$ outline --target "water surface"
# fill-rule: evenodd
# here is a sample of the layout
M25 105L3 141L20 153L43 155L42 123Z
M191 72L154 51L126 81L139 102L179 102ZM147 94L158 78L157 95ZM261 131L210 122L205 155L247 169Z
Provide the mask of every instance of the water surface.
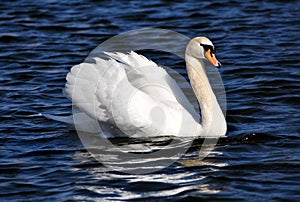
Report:
M225 3L221 1L177 1L172 3L165 1L131 1L127 3L118 1L69 1L65 2L52 0L42 1L19 1L0 2L0 49L0 93L1 97L0 154L0 196L3 201L33 200L54 201L95 201L110 200L114 201L135 200L198 201L202 199L219 200L224 199L242 201L297 200L300 196L299 187L300 171L300 117L299 113L300 93L299 58L300 48L299 1L266 1L247 2L238 0ZM135 175L111 170L92 158L82 145L75 131L69 129L64 125L47 119L37 114L42 113L61 115L71 114L71 103L60 93L65 83L65 77L72 66L83 61L86 57L98 44L111 37L122 32L145 27L158 27L172 30L191 37L202 35L210 37L217 48L217 55L223 66L220 70L227 92L227 104L228 138L221 139L213 152L203 160L197 162L197 141L183 159L157 172L141 175ZM151 59L160 64L170 66L186 77L184 62L167 57L160 53L150 52ZM149 139L144 142L114 140L123 144L152 144L154 140Z

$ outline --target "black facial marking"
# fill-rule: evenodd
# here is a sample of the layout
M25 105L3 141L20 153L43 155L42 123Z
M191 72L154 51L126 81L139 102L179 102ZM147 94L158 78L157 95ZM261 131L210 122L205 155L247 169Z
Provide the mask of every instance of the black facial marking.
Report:
M204 48L205 52L209 50L210 50L211 54L214 54L215 52L215 50L214 46L200 43L200 45Z

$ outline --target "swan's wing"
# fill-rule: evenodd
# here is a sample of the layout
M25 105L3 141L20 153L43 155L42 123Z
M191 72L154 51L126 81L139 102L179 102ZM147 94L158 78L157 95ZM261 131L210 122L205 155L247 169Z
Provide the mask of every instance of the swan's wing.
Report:
M66 84L64 93L72 100L73 104L77 106L81 111L85 113L92 118L97 119L103 121L107 121L109 118L107 112L97 100L96 97L95 92L97 88L98 80L102 73L96 68L96 64L85 63L81 63L81 64L73 66L68 74L66 78L67 82ZM103 87L107 88L107 84L103 83ZM103 63L107 63L107 61L103 60Z
M115 124L127 135L152 134L157 134L161 128L159 118L153 121L153 109L166 109L167 111L156 111L156 117L163 117L164 113L169 114L169 108L163 103L154 99L146 93L132 85L127 76L125 69L127 68L125 64L119 62L113 59L106 60L98 58L95 58L95 63L82 63L73 67L67 77L67 82L65 92L68 97L72 98L73 103L83 112L87 114L91 119L102 121L108 121ZM177 102L169 102L174 108L179 107ZM165 92L167 97L172 96L167 92ZM166 131L171 134L173 131Z
M174 79L167 73L165 69L159 66L154 62L141 55L138 54L132 51L128 54L120 53L104 53L112 58L124 64L127 75L129 81L133 86L149 95L157 100L168 103L169 102L173 102L178 103L184 107L194 118L199 117L193 107L184 94Z

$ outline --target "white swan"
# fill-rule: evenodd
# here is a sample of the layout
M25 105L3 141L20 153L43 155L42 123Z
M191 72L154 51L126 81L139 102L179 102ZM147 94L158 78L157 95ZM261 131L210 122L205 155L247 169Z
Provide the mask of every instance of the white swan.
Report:
M107 130L107 126L115 125L124 135L136 137L157 136L193 136L216 137L224 136L227 130L226 121L208 80L204 64L204 60L208 60L216 67L221 65L215 57L214 47L211 41L205 37L196 37L191 40L187 46L185 56L187 72L194 92L199 102L201 113L201 120L177 84L168 74L165 70L143 56L132 51L126 54L122 53L105 53L109 59L94 58L94 63L82 63L73 67L67 76L67 81L65 91L67 95L78 109L78 113L75 114L74 119L78 130L93 132L99 132L103 130ZM51 118L71 124L70 118L66 117L47 116ZM116 136L121 135L118 131L109 135ZM101 129L99 126L99 122L107 124L101 124Z

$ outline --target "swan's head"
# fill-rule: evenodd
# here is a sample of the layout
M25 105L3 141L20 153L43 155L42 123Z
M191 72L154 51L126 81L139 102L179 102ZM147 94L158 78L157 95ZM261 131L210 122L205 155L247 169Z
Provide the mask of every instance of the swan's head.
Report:
M186 49L186 54L196 58L199 59L206 59L216 67L220 67L221 65L219 61L217 59L215 55L215 48L213 44L208 38L204 37L194 37L189 43Z

